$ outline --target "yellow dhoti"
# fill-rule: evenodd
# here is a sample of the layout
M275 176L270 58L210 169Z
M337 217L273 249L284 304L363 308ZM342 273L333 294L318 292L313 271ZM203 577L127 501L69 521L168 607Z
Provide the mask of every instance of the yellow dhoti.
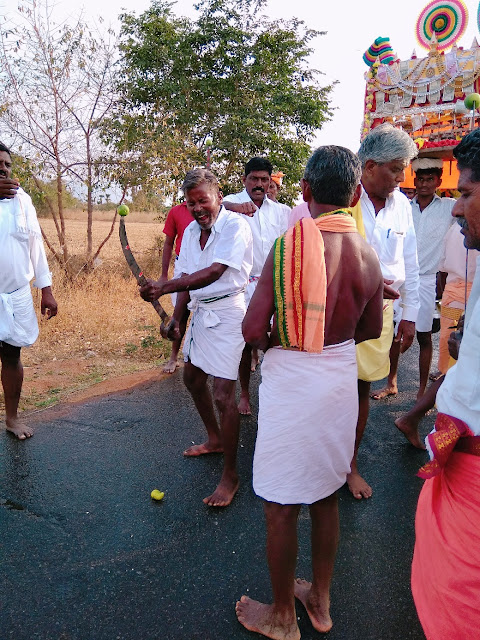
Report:
M358 373L358 379L368 382L378 381L388 376L390 368L389 354L392 343L394 331L393 322L393 300L384 300L383 319L383 324L381 336L377 339L365 341L357 345L356 349Z

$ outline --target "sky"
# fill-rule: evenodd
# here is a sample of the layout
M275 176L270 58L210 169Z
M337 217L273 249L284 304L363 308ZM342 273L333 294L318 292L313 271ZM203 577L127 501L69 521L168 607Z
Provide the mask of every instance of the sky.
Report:
M327 32L312 41L313 52L310 58L310 67L320 71L325 75L320 77L327 84L338 81L331 95L331 105L334 109L334 115L331 121L325 125L315 138L314 145L332 144L343 145L357 152L360 142L360 132L363 116L363 105L365 85L364 75L368 68L362 60L363 54L378 36L389 37L393 49L401 60L408 59L415 48L418 57L423 57L428 52L416 41L415 30L418 16L428 2L424 0L386 0L376 3L366 0L298 0L268 0L263 13L274 19L300 18L310 29ZM94 20L101 15L105 23L118 28L117 16L124 11L139 14L150 5L149 0L101 0L59 0L53 6L53 15L65 17L77 15L83 8L84 15ZM474 38L480 39L477 22L479 0L464 0L470 17L464 34L456 43L469 49ZM174 14L195 17L194 3L189 0L180 0L173 5ZM18 4L17 0L0 0L0 12L8 18L12 17Z

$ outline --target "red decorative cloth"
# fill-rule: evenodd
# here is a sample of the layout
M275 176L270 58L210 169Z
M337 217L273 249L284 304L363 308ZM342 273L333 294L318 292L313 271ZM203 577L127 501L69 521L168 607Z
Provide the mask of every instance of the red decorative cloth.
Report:
M428 479L438 475L445 466L451 454L459 442L460 438L467 438L472 448L471 453L475 453L475 447L478 446L478 440L465 422L461 420L439 412L435 424L435 431L429 434L427 438L435 459L430 461L420 468L417 474L420 478ZM462 451L469 451L464 445Z

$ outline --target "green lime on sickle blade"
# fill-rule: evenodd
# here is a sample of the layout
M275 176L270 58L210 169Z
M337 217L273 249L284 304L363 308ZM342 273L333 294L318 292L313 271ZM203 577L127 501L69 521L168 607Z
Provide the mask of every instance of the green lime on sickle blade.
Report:
M117 213L121 216L123 217L128 215L129 213L129 208L127 205L123 204L117 208Z

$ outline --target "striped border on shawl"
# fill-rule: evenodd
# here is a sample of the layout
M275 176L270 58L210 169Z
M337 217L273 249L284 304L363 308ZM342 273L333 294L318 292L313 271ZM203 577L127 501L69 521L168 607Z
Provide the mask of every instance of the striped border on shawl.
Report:
M302 294L302 281L303 259L303 226L298 220L294 227L293 234L292 269L292 284L294 296L293 300L294 304L293 316L296 335L298 336L298 348L301 350L303 346L303 328L304 316ZM293 341L289 340L290 344ZM288 322L287 329L288 331Z
M275 305L277 313L277 328L278 330L280 343L284 346L289 346L286 323L285 302L283 295L284 289L284 267L283 263L284 257L284 236L276 239L274 245L274 283Z

